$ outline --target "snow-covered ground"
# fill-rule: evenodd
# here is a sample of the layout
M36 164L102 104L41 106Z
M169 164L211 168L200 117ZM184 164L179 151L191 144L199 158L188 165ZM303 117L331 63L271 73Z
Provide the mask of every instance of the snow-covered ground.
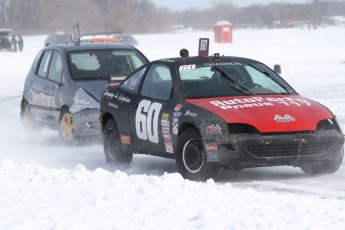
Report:
M86 146L67 147L60 143L58 133L50 130L38 130L33 133L26 133L22 126L19 118L20 102L25 77L36 54L41 47L46 36L24 37L25 44L23 53L0 52L0 229L266 229L345 229L345 162L335 174L316 177L305 176L300 169L289 167L277 167L248 169L237 172L221 171L215 180L200 183L184 180L176 171L174 161L156 157L135 155L130 168L124 173L106 165L101 144L96 143ZM259 60L272 67L276 64L281 64L284 78L301 94L325 104L336 114L343 130L345 129L345 28L326 28L328 29L308 30L287 29L283 30L235 30L233 44L217 44L212 42L210 46L211 53L248 57ZM213 40L212 31L200 32L186 31L172 34L138 35L139 48L150 60L178 55L181 48L188 48L192 56L197 54L198 37L208 37Z

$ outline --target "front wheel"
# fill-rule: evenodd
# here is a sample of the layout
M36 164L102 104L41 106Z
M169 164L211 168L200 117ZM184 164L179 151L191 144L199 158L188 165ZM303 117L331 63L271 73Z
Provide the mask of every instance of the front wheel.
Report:
M130 153L124 152L122 148L116 123L112 118L111 120L110 120L106 123L103 134L103 142L104 152L107 163L113 165L117 167L124 168L128 167L131 162L133 157L133 153Z
M74 132L74 128L73 119L71 113L68 111L63 111L61 114L60 118L59 127L59 133L62 140L66 143L73 143L76 139L75 133Z
M301 170L306 174L308 175L312 175L331 174L336 172L340 167L342 163L343 157L342 155L340 158L335 159L328 161L316 162L302 163L300 166Z
M186 179L200 181L204 181L217 175L219 168L217 164L207 162L207 158L202 141L200 135L197 130L193 129L189 129L184 131L179 138L176 157L176 163L177 169L182 176Z

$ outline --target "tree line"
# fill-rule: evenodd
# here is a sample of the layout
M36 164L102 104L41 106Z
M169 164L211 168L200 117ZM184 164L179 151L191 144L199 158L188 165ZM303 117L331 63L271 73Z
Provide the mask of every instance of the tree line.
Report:
M257 4L246 7L238 7L231 3L225 3L221 1L214 1L213 6L207 9L201 10L193 8L178 12L172 12L168 8L160 7L156 7L151 0L35 0L0 0L0 28L11 28L23 34L51 33L59 31L72 32L72 27L79 21L81 33L112 31L120 31L128 33L152 33L169 31L176 25L198 29L211 29L216 22L220 20L225 20L229 21L236 27L248 25L255 25L259 27L269 27L273 26L274 22L292 18L294 19L313 22L315 24L320 24L324 17L336 15L344 15L345 9L345 2L342 0L315 0L311 2L303 4L279 3L274 3L267 5Z

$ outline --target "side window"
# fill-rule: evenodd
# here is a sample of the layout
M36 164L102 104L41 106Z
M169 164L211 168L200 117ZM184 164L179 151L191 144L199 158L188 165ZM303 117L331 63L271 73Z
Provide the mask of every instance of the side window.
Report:
M164 65L160 64L155 64L153 65L152 65L147 74L144 80L141 92L141 95L156 99L163 100L169 100L172 88L172 82L171 73L168 67Z
M121 85L121 88L129 92L133 93L138 94L139 88L139 84L146 70L146 67L145 67L134 74Z
M62 62L60 54L58 52L54 52L51 63L49 70L49 73L48 78L56 82L61 83L62 81Z
M38 72L37 74L42 77L47 77L47 75L49 67L49 62L51 58L53 52L51 51L46 51L43 56L40 63L39 67Z
M35 59L32 65L32 71L36 73L39 62L42 56L43 51L40 51L35 58Z
M144 64L143 60L140 59L139 56L133 56L135 55L131 56L133 63L135 68L139 68L140 67Z

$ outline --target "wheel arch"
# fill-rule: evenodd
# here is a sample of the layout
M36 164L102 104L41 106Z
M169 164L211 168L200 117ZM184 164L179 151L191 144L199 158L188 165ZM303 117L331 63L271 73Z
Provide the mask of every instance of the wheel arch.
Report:
M29 105L29 102L24 98L26 97L22 97L21 103L20 107L21 105L20 109L21 107L21 116L23 111L23 110L25 107L25 106Z
M188 129L195 129L200 135L200 130L193 124L189 122L185 122L187 123L182 123L184 124L180 125L178 132L178 136L180 137L182 133Z
M113 119L115 122L116 125L116 122L112 114L108 112L107 112L103 114L101 118L101 127L103 131L105 127L105 126L109 120Z
M61 118L63 113L65 112L69 112L69 107L67 105L63 105L60 109L60 118Z

